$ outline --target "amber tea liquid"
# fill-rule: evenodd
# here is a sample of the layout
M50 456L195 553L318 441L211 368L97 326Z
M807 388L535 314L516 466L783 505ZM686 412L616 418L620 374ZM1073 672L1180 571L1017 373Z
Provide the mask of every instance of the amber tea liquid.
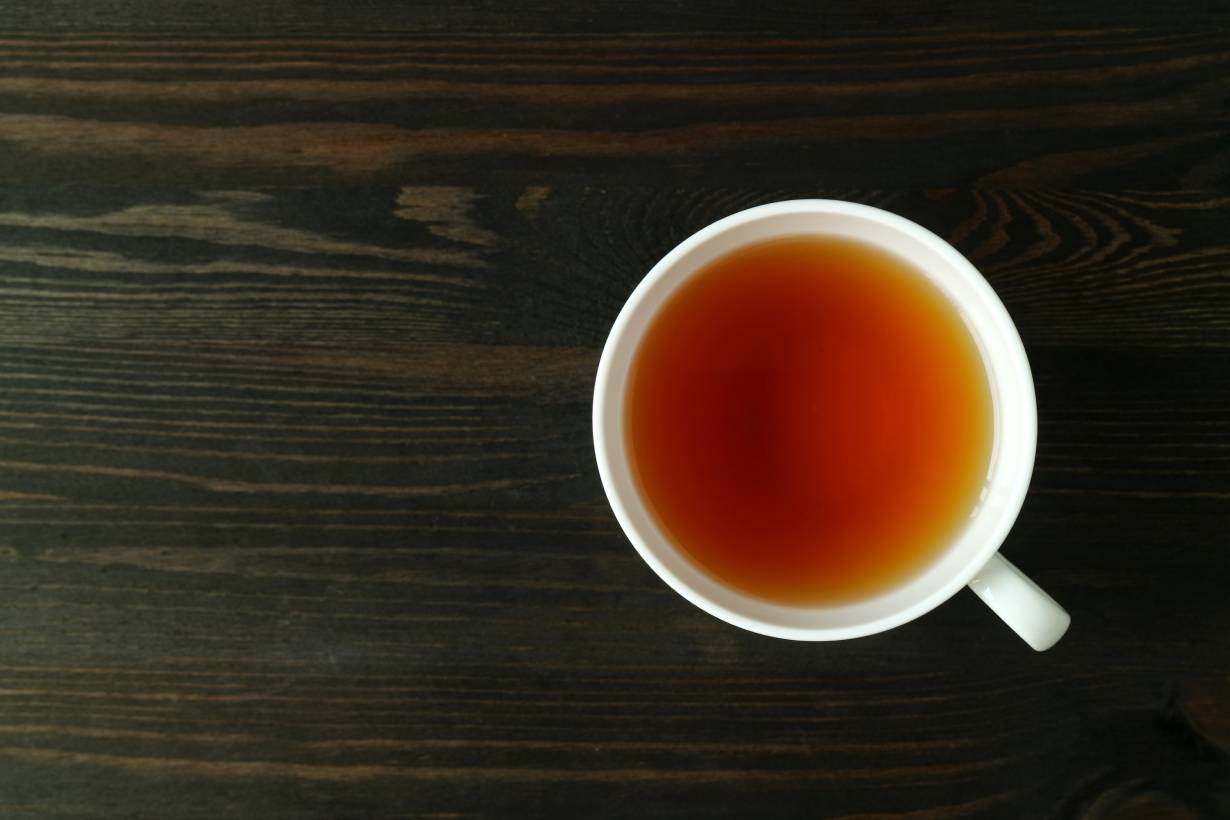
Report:
M740 248L694 275L660 310L637 350L630 375L625 416L632 463L642 492L664 533L699 566L736 589L780 603L824 605L858 601L899 584L934 560L970 518L986 479L993 438L992 400L981 355L961 316L936 287L906 261L873 246L844 238L810 236L774 240Z

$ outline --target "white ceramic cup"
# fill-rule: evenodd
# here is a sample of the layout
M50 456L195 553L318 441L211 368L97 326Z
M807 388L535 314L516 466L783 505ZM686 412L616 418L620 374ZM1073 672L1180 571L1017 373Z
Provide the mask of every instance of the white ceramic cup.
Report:
M1016 518L1026 495L1034 461L1037 429L1035 396L1029 365L1017 329L989 284L965 258L939 237L907 219L873 207L836 200L794 200L755 207L719 220L686 239L658 262L632 293L612 327L598 367L593 406L594 445L602 483L619 524L645 561L668 585L701 609L732 624L764 635L797 640L839 640L869 635L904 624L928 612L967 584L1036 651L1049 648L1065 633L1071 618L1058 604L997 552ZM693 562L662 530L644 502L630 463L624 415L629 370L640 341L661 307L681 284L714 260L742 246L769 239L800 235L831 235L861 240L904 258L936 284L961 313L981 352L993 396L994 438L989 475L978 507L967 525L928 566L908 580L874 597L836 606L800 606L781 604L746 594L718 580Z

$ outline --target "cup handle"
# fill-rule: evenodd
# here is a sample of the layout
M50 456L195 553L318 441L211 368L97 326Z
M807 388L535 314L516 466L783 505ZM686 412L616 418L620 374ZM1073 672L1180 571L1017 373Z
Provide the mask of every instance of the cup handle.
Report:
M1071 617L1059 604L1008 560L996 552L969 583L970 588L1003 620L1036 651L1044 651L1050 648L1064 635L1070 624Z

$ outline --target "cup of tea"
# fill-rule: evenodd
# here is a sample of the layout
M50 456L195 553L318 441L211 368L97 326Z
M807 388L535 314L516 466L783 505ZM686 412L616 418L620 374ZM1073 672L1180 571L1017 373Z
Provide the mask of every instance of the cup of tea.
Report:
M797 640L844 640L888 630L923 615L968 585L1035 650L1049 649L1071 623L1064 609L998 553L1025 499L1034 462L1037 428L1034 386L1022 342L1004 306L979 272L946 241L903 217L866 205L832 200L795 200L751 208L710 224L670 251L635 288L612 327L598 366L593 405L594 445L602 483L620 526L647 564L681 596L721 620L764 635Z

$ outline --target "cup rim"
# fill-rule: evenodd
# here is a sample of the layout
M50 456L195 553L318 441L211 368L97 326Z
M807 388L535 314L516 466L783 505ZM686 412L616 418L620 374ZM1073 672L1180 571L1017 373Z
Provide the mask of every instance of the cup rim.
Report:
M1034 464L1037 432L1036 401L1030 367L1018 331L998 296L978 270L944 239L907 218L876 207L839 200L801 199L782 201L749 208L713 222L682 241L653 266L628 297L607 336L596 374L592 417L595 454L604 491L623 532L646 563L669 586L697 607L730 624L767 636L797 640L838 640L874 634L907 623L940 605L968 583L999 548L1023 506ZM609 394L616 386L611 375L631 323L642 314L647 295L657 282L670 274L680 261L709 241L755 220L793 214L855 217L901 233L937 254L964 286L972 288L976 296L957 305L965 311L975 306L998 333L996 368L1006 368L1018 394L1012 414L1018 424L1009 446L1014 447L1015 469L1011 475L998 475L987 487L1006 485L1008 491L999 490L997 507L974 514L996 516L982 543L959 568L918 601L861 622L837 626L799 626L772 621L761 614L736 611L680 577L642 539L621 483L614 478L607 437L613 423L622 427L623 407L612 420ZM1004 380L995 378L988 355L983 355L996 401ZM826 607L799 607L769 601L771 610L812 611ZM759 600L722 582L717 582L736 598ZM647 506L634 486L631 501L643 511ZM690 561L680 548L662 535L668 549ZM1007 432L996 429L997 448ZM631 343L633 355L640 341L640 333ZM982 347L983 341L974 327L969 328ZM662 308L660 303L650 312L648 321Z

